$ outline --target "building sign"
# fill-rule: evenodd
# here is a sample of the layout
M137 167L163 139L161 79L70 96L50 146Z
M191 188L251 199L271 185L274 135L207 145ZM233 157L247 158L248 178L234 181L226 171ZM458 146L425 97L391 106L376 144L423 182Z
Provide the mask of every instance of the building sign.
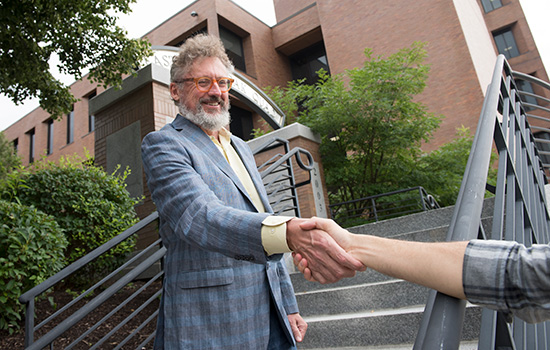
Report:
M317 217L327 218L327 210L325 202L323 183L320 176L320 172L319 163L313 162L314 169L310 172L311 176L311 181L313 189L313 194L316 212Z
M268 124L276 130L284 126L285 116L282 112L269 97L254 84L238 72L235 72L230 76L235 80L231 89L231 93L241 100L257 113L261 115Z
M235 80L231 89L231 94L240 100L257 113L272 127L276 130L284 126L285 116L278 106L258 87L239 72L235 72L230 76ZM172 58L177 55L179 50L177 47L165 46L152 46L153 55L147 59L146 64L154 64L170 70L172 62Z
M148 64L155 64L170 70L172 63L172 58L177 55L179 50L177 47L165 46L152 46L153 56L148 57L144 66Z

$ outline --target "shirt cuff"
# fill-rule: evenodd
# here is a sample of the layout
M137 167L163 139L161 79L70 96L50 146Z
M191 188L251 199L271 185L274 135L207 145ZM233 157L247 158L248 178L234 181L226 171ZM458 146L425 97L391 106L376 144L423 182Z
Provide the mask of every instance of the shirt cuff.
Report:
M261 236L264 249L267 255L278 254L289 252L292 250L288 246L286 238L286 223L295 217L277 216L268 216L262 221Z

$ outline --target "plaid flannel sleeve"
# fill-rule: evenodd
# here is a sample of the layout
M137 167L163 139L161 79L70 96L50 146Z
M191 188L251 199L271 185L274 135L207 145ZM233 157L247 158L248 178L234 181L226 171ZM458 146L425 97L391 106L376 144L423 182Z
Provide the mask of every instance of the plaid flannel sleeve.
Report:
M528 248L516 242L474 240L469 243L465 253L463 272L463 284L465 295L470 302L503 312L509 321L515 316L532 323L550 319L550 245L534 245Z

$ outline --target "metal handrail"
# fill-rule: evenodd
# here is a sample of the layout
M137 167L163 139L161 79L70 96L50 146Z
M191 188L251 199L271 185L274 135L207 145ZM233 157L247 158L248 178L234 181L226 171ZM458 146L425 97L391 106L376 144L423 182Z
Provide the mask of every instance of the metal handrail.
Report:
M19 301L26 307L25 322L25 350L41 349L49 345L53 348L53 341L79 321L85 317L129 283L135 279L163 257L166 251L164 247L159 248L160 240L155 241L148 247L137 254L70 302L42 321L39 325L35 326L35 299L51 288L72 275L101 255L107 252L125 240L138 233L144 228L158 219L158 213L154 212L133 226L60 271L42 283L29 290L20 296ZM34 339L35 332L48 323L52 323L63 314L72 306L112 280L120 276L122 271L132 267L127 273L111 284L81 308L69 315L36 341ZM132 266L140 259L155 249L157 250L135 267ZM86 332L67 348L72 348L78 341L83 339L90 332ZM104 317L99 323L105 322L108 317ZM129 335L133 336L138 332L136 330ZM127 299L136 297L134 295Z
M289 215L288 211L292 211L294 216L301 217L298 199L297 188L311 183L311 172L314 168L313 156L306 150L299 147L290 148L290 144L288 140L282 139L277 137L273 137L264 142L262 145L253 150L253 154L257 155L263 152L267 152L282 147L283 151L274 154L266 161L258 166L258 170L263 181L272 207L276 215L284 214ZM293 157L300 169L308 172L308 179L296 184L292 162ZM302 156L307 157L307 164L303 161Z
M550 219L546 205L544 187L546 181L543 168L527 118L514 78L520 74L513 72L502 54L497 59L492 80L488 88L464 176L447 236L447 241L471 240L479 237L487 238L481 223L481 214L492 149L495 145L499 153L499 161L491 239L516 240L529 246L533 243L549 243ZM432 290L428 300L420 328L413 349L458 349L460 345L466 302ZM484 309L482 313L482 322L478 349L496 349L502 346L515 350L517 344L526 349L548 349L548 340L542 339L541 334L545 334L550 324L529 325L516 318L511 326L506 324L502 315L495 311ZM539 337L526 337L530 333Z
M340 224L346 226L349 221L358 218L363 218L362 223L366 223L374 221L378 221L428 210L440 208L440 206L432 195L428 194L426 190L421 186L408 188L348 201L329 205L331 218ZM394 200L390 202L389 207L384 205L388 203L377 204L377 200L414 192L417 192L413 198L401 200ZM351 222L355 225L359 223Z
M537 136L538 133L550 136L550 98L537 93L524 91L517 89L517 91L522 100L522 104L526 109L525 113L535 137L535 141L545 172L546 176L550 181L550 145L549 147L550 140L541 138ZM522 72L511 71L510 74L516 81L521 80L529 83L541 91L550 92L550 83ZM537 103L530 103L526 100L530 98Z

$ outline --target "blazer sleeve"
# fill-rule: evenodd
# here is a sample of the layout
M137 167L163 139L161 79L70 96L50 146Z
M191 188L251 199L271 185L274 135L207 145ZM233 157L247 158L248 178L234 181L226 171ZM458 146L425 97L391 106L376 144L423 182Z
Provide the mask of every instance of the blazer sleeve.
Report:
M299 310L295 294L291 280L288 272L286 266L284 259L281 259L278 263L280 285L283 303L283 307L284 307L287 314L299 313Z
M261 240L261 223L269 214L250 211L242 195L229 177L224 175L215 165L212 160L195 145L185 140L175 129L147 134L142 143L142 156L148 187L162 219L166 221L171 229L168 235L163 235L163 240L167 240L168 244L173 240L185 240L206 250L218 252L235 259L246 260L256 263L265 263L267 259Z

